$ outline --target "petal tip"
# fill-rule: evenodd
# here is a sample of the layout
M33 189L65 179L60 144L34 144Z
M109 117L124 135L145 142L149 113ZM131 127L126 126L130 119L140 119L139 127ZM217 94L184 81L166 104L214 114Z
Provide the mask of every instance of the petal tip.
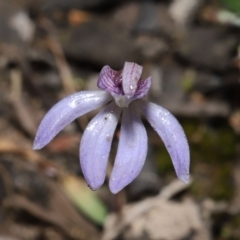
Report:
M130 181L126 181L126 179L122 178L119 179L114 177L111 177L109 183L109 187L110 191L114 194L117 194L119 192L128 185L132 182L132 180Z
M189 174L185 174L177 177L183 182L187 184L189 184L190 183Z
M40 150L41 148L41 146L37 145L33 145L32 149L35 150Z
M39 150L46 146L52 139L49 140L46 136L45 132L40 129L42 128L39 128L36 134L36 136L33 143L33 150Z
M109 188L111 192L111 193L116 194L123 189L123 187L119 187L119 185L113 184L111 180L109 184Z
M45 145L41 144L40 142L35 139L35 141L34 141L32 149L34 150L38 150L42 149Z
M87 181L87 184L89 188L93 191L95 191L99 189L103 184L104 183L92 182L91 180L91 183Z

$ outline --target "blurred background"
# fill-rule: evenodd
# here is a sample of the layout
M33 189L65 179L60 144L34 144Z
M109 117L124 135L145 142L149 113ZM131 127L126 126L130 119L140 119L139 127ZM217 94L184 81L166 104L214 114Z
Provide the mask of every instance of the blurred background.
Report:
M240 30L240 0L113 0L0 0L0 240L69 240L200 240L240 240L240 81L240 50L239 46ZM117 195L110 194L108 187L108 176L106 183L100 190L93 192L88 188L79 166L78 148L82 133L89 120L94 116L94 112L77 120L64 129L56 138L41 151L32 151L32 145L37 128L43 116L57 101L76 91L95 89L99 71L106 64L117 70L121 69L125 61L134 61L144 67L143 77L152 76L153 80L148 99L166 108L176 116L182 125L189 141L191 154L191 184L185 185L177 180L170 158L161 140L144 119L149 138L149 146L147 159L143 170L136 180ZM120 131L118 126L112 146L110 157L109 173L114 160Z

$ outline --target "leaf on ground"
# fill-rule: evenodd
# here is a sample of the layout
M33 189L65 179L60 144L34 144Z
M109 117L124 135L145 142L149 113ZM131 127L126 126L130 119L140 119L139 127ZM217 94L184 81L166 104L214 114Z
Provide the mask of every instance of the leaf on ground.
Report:
M104 205L92 190L89 189L85 183L81 182L78 178L70 176L66 176L63 181L63 185L65 192L67 195L75 205L78 208L88 217L96 223L102 225L104 223L107 213L106 207Z

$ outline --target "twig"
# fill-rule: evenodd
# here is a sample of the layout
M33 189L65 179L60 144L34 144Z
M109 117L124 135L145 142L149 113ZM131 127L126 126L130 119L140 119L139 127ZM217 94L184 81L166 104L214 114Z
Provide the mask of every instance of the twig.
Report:
M11 86L11 89L10 100L15 110L17 116L22 127L32 136L34 136L36 132L37 126L36 128L36 123L33 118L32 115L24 103L22 99L22 76L20 70L16 69L14 69L10 71Z
M52 53L55 59L57 67L59 71L60 77L61 77L64 90L67 95L71 94L75 92L76 92L75 85L73 80L71 71L69 67L63 51L61 47L54 34L54 27L52 23L48 20L45 18L41 18L40 23L43 28L47 31L48 35L46 42L49 49ZM84 116L77 120L82 129L84 129L87 125L88 121L86 116Z
M10 177L8 172L6 170L1 164L0 167L0 174L4 183L5 189L6 187L6 192L7 196L11 196L12 195L14 191L13 190L13 185L11 177Z

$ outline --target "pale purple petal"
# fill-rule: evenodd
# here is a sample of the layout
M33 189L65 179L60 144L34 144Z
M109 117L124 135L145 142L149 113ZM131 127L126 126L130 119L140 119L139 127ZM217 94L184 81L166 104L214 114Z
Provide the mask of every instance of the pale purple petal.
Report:
M140 79L142 72L143 67L135 63L129 62L125 62L125 63L122 74L122 83L124 94L129 98L133 97L136 90L137 90L138 82Z
M111 145L114 133L122 110L113 101L102 111L94 117L88 125L83 134L80 146L80 162L82 169L82 171L88 184L91 189L95 190L101 187L104 182L106 174L107 168L107 164Z
M117 193L136 178L143 166L146 158L147 152L147 134L145 129L137 112L136 108L132 105L128 106L130 107L124 109L123 112L121 131L119 144L116 157L114 164L113 170L110 179L109 186L112 193Z
M144 80L140 80L138 83L138 86L136 91L134 95L131 99L132 101L137 99L145 97L148 93L149 90L151 86L151 76Z
M190 159L189 146L184 132L181 126L174 116L170 112L163 108L155 104L151 103L143 102L143 100L139 106L141 107L142 111L146 118L154 129L159 135L164 143L170 155L177 175L180 180L187 183L189 180L189 171Z
M107 65L103 67L99 75L97 84L99 88L110 93L111 94L118 94L123 95L123 92L121 87L120 86L122 82L122 80L121 71L116 71L112 69L108 66Z
M35 149L40 149L50 142L61 130L74 120L79 117L86 113L91 111L103 105L111 100L111 96L107 93L103 91L82 91L71 95L65 98L60 101L50 109L41 122L36 135L33 147Z

